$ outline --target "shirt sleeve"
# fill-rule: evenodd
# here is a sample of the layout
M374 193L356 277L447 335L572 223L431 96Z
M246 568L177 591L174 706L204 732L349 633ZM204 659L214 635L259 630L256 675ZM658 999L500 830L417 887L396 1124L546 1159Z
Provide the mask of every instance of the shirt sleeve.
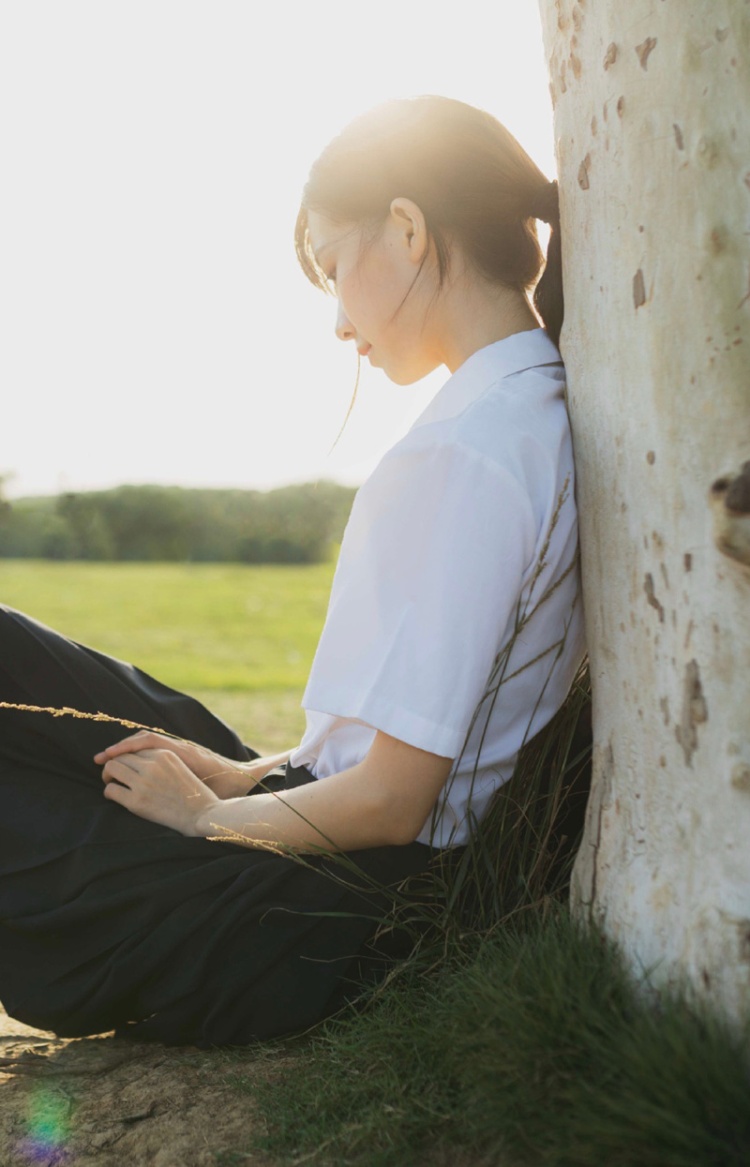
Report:
M341 549L327 617L303 702L307 709L358 720L421 749L446 757L456 757L461 751L474 711L485 689L493 662L513 627L525 572L534 557L536 525L530 500L522 485L505 469L471 447L457 442L390 452L357 495Z

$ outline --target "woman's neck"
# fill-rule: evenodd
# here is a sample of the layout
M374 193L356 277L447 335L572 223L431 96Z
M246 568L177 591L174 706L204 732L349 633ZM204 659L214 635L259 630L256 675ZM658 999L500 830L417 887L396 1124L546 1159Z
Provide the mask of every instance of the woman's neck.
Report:
M475 351L518 332L527 331L541 326L523 291L494 284L471 273L465 273L445 287L436 311L443 362L453 374Z

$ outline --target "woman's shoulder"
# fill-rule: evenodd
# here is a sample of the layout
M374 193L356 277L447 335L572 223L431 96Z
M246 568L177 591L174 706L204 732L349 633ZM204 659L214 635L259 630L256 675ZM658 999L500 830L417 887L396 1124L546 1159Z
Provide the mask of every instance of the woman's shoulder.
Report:
M447 415L426 417L389 450L381 463L381 472L387 475L399 467L413 466L415 470L443 464L446 472L480 459L488 475L510 473L522 479L556 468L563 461L567 470L572 459L572 445L564 396L564 372L544 369L528 369L512 377L493 380L458 410Z

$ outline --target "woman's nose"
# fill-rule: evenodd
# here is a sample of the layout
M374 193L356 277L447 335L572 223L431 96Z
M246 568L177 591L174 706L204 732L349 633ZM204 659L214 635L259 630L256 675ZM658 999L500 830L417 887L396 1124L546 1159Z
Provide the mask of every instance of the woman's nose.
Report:
M354 339L356 331L344 312L341 305L339 303L336 320L335 331L338 338L344 341Z

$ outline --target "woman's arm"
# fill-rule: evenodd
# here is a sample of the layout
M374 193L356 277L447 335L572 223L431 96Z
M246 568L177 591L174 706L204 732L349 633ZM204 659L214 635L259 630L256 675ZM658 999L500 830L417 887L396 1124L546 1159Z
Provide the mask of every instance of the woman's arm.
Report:
M452 760L413 747L379 731L364 761L343 772L278 794L265 793L220 801L172 751L157 750L121 755L104 765L105 795L142 817L170 826L186 835L222 838L251 847L277 844L299 851L333 850L344 851L409 843L418 836L450 772Z

